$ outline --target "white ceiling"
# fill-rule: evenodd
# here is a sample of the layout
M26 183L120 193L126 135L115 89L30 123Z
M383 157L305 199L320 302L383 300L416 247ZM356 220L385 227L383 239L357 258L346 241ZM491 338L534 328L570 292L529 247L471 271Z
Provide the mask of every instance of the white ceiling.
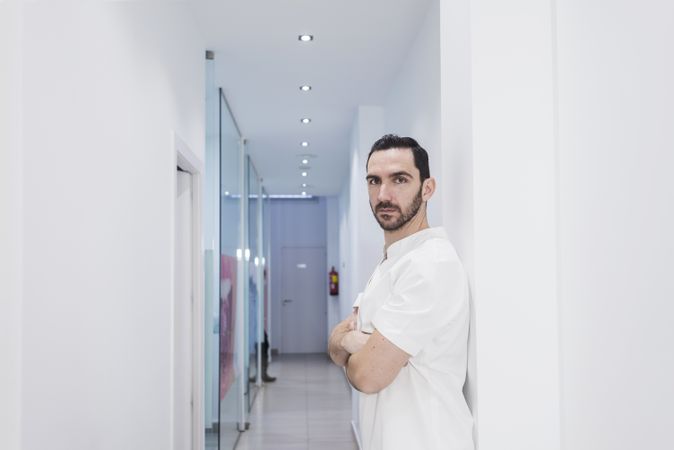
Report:
M349 136L357 105L378 105L384 103L394 79L427 11L429 0L202 0L197 3L197 21L205 36L207 48L215 51L216 83L223 88L241 132L248 142L248 149L269 194L300 194L303 180L310 184L308 195L335 195L340 190L348 171ZM308 178L300 177L300 154L312 153ZM314 42L299 42L298 34L314 34ZM313 89L309 92L301 92L298 87L308 83ZM300 117L310 117L313 121L307 125L300 123ZM302 140L310 141L308 149L300 146Z

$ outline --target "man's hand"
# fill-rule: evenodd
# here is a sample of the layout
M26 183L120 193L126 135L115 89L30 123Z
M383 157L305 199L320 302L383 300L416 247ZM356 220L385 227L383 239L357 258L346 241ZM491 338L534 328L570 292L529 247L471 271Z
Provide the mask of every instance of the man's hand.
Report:
M355 311L341 322L334 327L329 340L328 347L330 356L334 363L341 367L345 366L348 359L351 353L343 347L342 343L346 335L355 330L357 317Z
M358 330L352 330L345 334L341 341L341 345L349 354L353 354L360 350L365 344L369 338L371 334L364 333Z

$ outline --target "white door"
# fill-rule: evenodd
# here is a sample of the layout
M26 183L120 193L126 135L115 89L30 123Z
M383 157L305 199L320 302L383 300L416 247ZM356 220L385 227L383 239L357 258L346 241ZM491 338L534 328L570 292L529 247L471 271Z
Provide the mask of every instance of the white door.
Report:
M192 384L192 274L192 207L191 174L177 170L177 180L175 230L175 283L173 336L174 354L173 370L174 374L173 398L173 450L189 450L191 446L192 432L191 428L192 420L191 408L192 396L191 388Z
M324 247L283 247L282 252L281 312L282 316L282 338L281 353L321 353L326 352L327 344L327 288L326 253Z

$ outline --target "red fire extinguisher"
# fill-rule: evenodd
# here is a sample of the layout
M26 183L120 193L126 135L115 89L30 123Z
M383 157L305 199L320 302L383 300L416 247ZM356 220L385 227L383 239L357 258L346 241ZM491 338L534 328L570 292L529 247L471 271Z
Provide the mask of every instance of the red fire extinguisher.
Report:
M337 296L339 293L339 278L338 274L333 265L332 269L329 274L329 291L331 296Z

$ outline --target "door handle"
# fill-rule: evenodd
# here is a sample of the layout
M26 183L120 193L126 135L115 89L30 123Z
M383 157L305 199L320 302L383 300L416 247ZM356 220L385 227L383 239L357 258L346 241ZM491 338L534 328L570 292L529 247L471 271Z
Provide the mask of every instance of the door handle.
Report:
M293 301L292 299L284 299L282 302L284 305L289 303Z

